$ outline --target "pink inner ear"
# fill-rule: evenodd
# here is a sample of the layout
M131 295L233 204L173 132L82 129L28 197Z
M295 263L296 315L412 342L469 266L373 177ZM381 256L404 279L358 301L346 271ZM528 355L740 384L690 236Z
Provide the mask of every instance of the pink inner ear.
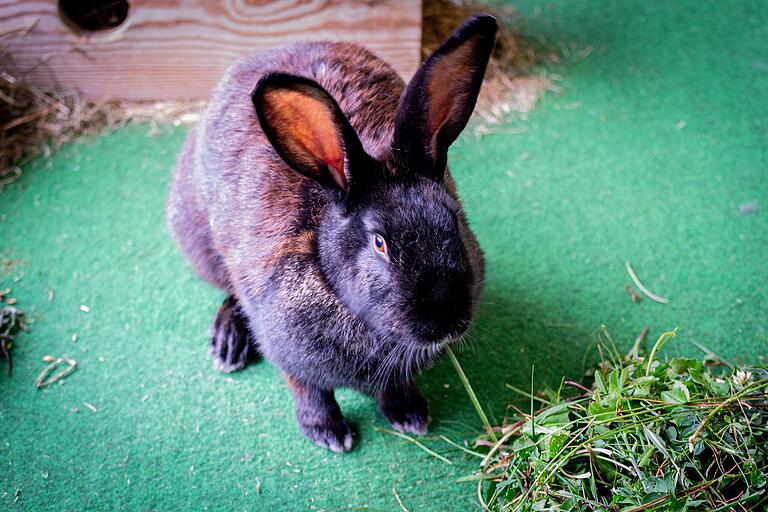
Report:
M475 64L473 58L475 47L474 43L470 42L459 47L452 52L442 57L435 65L429 76L428 89L430 105L427 118L428 127L433 136L431 151L436 151L436 140L443 125L454 116L458 115L458 111L464 104L476 72Z
M271 121L292 158L310 168L319 178L327 170L336 184L346 192L348 184L344 171L345 165L344 149L333 114L327 103L299 91L287 89L277 89L269 92L266 98L271 107Z
M343 170L344 166L344 158L334 162L327 162L330 173L336 184L344 191L348 191L348 185L347 181L346 176Z

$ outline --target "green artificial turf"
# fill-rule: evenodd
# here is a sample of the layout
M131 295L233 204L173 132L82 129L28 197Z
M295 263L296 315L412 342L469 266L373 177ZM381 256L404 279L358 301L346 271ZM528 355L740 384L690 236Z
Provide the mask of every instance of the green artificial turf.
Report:
M768 126L768 34L765 2L663 1L518 1L528 32L587 56L563 60L561 92L548 95L533 113L480 140L465 135L451 150L451 163L472 224L487 255L488 282L471 345L458 356L484 407L497 422L514 396L505 383L527 388L533 363L537 387L557 383L562 375L578 379L594 358L594 329L604 322L625 348L646 325L654 338L663 329L679 326L681 334L668 345L667 354L702 355L692 342L701 343L724 357L753 363L768 353ZM65 148L48 161L40 159L25 167L23 178L0 193L1 288L8 286L35 322L14 347L14 376L0 375L0 510L219 510L398 509L392 485L409 511L475 509L474 485L453 483L475 466L440 441L429 444L454 461L450 466L397 438L373 429L386 426L371 399L349 391L338 392L342 409L360 433L353 452L339 456L316 447L302 437L294 421L290 394L276 369L262 362L231 376L215 372L206 354L208 325L223 295L197 279L175 248L165 227L163 208L170 172L186 131L178 128L152 136L147 127L133 127ZM432 402L433 432L461 440L481 427L451 364L444 360L420 380ZM66 354L77 360L79 369L54 388L39 391L31 385L44 366L42 356ZM628 300L626 259L650 289L670 299L669 305ZM740 214L739 205L756 201L761 210Z

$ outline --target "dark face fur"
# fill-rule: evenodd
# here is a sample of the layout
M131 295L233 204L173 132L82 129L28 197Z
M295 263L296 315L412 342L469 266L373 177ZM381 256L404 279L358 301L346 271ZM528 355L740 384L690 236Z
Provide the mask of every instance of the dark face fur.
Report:
M317 233L320 262L328 282L343 303L374 330L399 342L431 347L463 334L471 320L477 276L473 275L461 231L460 206L449 193L444 182L448 147L466 126L475 104L494 39L496 24L491 17L479 17L459 29L420 68L404 92L397 111L391 154L384 163L369 157L339 105L321 86L309 79L283 74L273 74L262 78L251 96L262 128L279 155L290 167L321 184L330 199Z
M372 186L348 213L339 205L328 213L318 232L320 261L329 282L343 302L370 327L384 336L394 336L398 341L427 345L440 343L460 336L469 325L473 309L471 291L474 287L474 279L459 229L459 205L446 191L443 185L423 176L407 179L381 179Z

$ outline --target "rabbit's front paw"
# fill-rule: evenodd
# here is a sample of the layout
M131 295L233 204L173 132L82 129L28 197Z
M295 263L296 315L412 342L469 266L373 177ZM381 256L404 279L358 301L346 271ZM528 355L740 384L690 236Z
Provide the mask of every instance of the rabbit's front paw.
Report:
M301 425L301 429L305 436L318 445L336 452L347 452L352 448L353 436L353 430L345 420L330 420L321 424L305 425Z
M318 445L336 452L345 452L351 450L354 432L343 416L334 396L333 390L323 389L313 385L305 383L284 373L286 380L294 395L297 419L301 429L305 436Z
M245 318L239 310L235 297L229 296L222 304L216 314L211 330L211 343L209 352L214 361L214 366L220 370L229 373L242 369L247 363L257 355L257 351L250 344L248 339L249 335Z
M427 402L413 383L402 389L391 389L377 393L377 400L381 411L393 428L401 432L419 435L425 435L428 431L428 426L431 421Z
M400 432L413 434L422 436L428 434L428 426L431 421L431 417L427 414L421 411L409 411L397 419L394 419L390 417L387 418L394 429Z

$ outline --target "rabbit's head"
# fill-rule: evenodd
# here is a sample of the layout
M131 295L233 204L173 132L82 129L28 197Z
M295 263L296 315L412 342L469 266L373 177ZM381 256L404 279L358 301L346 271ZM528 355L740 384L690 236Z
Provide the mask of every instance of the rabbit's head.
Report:
M482 284L473 248L468 245L468 232L460 206L444 183L448 148L464 128L472 113L494 41L497 23L491 16L479 16L466 22L421 67L403 93L397 113L391 154L380 161L369 156L336 101L320 85L308 79L284 74L270 74L260 80L252 96L262 129L282 159L293 169L319 182L329 199L317 232L318 259L330 286L348 308L382 336L428 347L459 337L469 325Z

